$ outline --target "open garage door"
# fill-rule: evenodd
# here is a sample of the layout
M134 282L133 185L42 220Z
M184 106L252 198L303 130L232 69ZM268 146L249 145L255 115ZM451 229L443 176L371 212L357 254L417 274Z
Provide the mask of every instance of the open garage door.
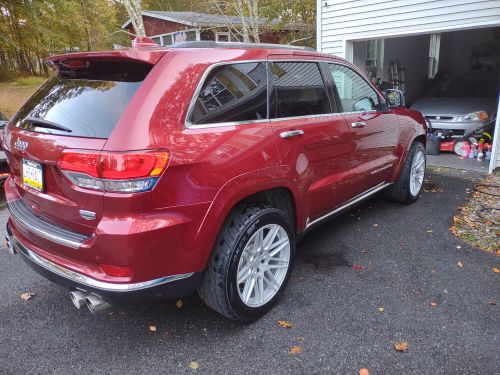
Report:
M490 27L466 30L436 32L425 34L349 42L353 62L365 71L371 80L377 83L381 89L396 88L404 92L407 105L422 112L430 124L433 130L440 138L441 154L429 157L430 162L437 165L487 172L500 166L499 128L498 119L500 60L500 27ZM457 146L463 156L453 153ZM467 142L456 145L463 140Z

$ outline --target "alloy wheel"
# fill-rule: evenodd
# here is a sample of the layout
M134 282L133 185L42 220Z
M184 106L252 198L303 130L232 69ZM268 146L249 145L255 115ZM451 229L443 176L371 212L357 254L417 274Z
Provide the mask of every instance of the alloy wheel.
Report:
M239 297L244 304L252 308L261 307L271 300L279 291L286 277L288 269L290 265L290 239L285 229L277 224L270 224L258 229L246 244L239 261L237 272L237 286Z
M417 150L413 159L410 174L410 192L412 196L417 196L423 184L424 177L426 165L425 160L425 153L421 150Z

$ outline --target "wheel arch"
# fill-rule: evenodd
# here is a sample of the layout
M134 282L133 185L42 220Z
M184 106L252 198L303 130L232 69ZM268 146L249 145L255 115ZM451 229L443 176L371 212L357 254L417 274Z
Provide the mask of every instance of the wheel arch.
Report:
M413 132L412 136L408 137L409 139L404 148L404 150L398 162L397 166L394 170L393 174L389 177L388 181L391 182L395 182L398 178L403 166L405 160L410 149L410 148L414 142L421 142L424 146L425 148L427 139L425 133L416 134L414 133Z
M298 198L300 193L293 184L292 179L282 177L289 172L283 169L269 168L264 170L254 172L236 177L224 185L215 198L205 216L198 230L195 241L200 248L200 253L205 254L207 263L219 233L230 213L241 203L263 203L284 210L291 219L291 225L297 233L305 219L301 214L304 210L302 200Z

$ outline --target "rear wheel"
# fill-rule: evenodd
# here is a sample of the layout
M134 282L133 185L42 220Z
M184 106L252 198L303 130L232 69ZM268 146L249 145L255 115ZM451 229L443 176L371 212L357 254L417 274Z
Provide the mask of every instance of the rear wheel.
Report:
M422 188L424 180L426 167L426 154L424 145L420 142L416 141L411 145L397 181L388 189L387 193L390 198L396 201L409 204L414 202L419 198Z
M225 316L235 320L248 321L256 319L265 314L272 306L283 290L288 280L292 266L295 247L295 239L294 232L285 215L281 210L263 205L251 205L237 206L226 222L219 236L201 285L198 292L203 301L210 307Z

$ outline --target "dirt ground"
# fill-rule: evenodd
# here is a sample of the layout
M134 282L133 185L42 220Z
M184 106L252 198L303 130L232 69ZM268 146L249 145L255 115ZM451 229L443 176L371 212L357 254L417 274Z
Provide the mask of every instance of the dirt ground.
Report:
M490 252L494 252L498 255L500 255L500 185L500 172L497 171L469 189L467 193L473 195L460 210L460 213L454 217L454 224L450 229L454 235L475 247Z
M26 84L20 84L16 82L11 82L7 83L3 82L0 82L0 111L8 117L10 118L20 107L38 88L43 83L43 79L35 79L32 83Z

